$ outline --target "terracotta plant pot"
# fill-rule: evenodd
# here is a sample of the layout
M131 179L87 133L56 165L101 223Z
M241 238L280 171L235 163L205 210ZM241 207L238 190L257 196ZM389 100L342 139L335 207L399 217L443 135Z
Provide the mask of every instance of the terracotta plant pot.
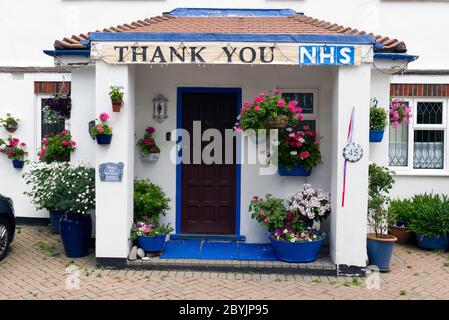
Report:
M277 129L282 129L286 127L288 123L288 117L286 116L277 116L279 117L272 118L266 121L266 124L268 128Z
M123 105L123 100L119 101L115 101L111 100L112 104L113 112L120 112Z
M390 234L396 237L398 240L397 242L400 244L409 244L413 242L414 242L414 233L411 231L403 227L399 227L393 226L390 229Z

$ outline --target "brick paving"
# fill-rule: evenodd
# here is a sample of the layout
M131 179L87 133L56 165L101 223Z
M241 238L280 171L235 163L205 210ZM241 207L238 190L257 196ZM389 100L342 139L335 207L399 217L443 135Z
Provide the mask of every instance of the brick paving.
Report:
M368 289L366 279L320 276L291 275L173 271L107 270L95 268L94 254L84 258L72 260L64 256L58 236L50 234L46 227L20 226L8 257L0 263L0 299L167 299L348 299L449 299L449 252L431 252L412 247L397 245L392 260L392 272L380 274L380 289ZM68 289L67 284L75 286L78 283L67 281L74 278L65 273L71 270L79 271L79 289Z

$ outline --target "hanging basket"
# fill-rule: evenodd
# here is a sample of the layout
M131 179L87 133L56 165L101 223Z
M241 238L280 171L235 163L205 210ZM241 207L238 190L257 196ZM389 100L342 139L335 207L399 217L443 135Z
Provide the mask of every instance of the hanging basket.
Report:
M268 128L275 129L281 129L285 128L288 124L289 118L286 116L276 116L278 117L271 118L266 121L266 125Z
M16 126L6 126L5 128L9 133L13 133L17 130L18 126L19 125L14 125Z

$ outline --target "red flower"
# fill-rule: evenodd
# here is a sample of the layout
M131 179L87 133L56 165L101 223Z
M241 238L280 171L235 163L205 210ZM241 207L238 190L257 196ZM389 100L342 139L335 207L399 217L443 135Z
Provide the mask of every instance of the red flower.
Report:
M71 141L71 144L72 146L76 146L76 142L75 141Z
M146 130L147 133L152 134L155 132L155 128L153 127L147 127Z
M67 141L64 140L61 142L64 147L66 147L70 145L71 144Z
M309 157L310 155L311 154L307 151L302 151L304 152L300 152L299 155L301 159L302 160L303 160Z

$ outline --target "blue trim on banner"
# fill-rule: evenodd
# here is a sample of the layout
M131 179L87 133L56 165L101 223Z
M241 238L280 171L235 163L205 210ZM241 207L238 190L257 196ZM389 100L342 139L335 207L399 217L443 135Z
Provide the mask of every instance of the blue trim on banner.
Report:
M418 59L420 57L416 55L400 54L396 53L375 53L374 56L375 59L395 60L403 60L408 62L412 62Z
M201 87L178 87L177 92L177 112L176 119L177 129L182 129L182 121L183 109L182 98L184 93L235 93L237 97L237 115L240 111L242 98L242 89L240 88ZM182 163L179 161L176 166L176 224L175 228L177 234L182 233L181 220L182 222ZM241 201L241 167L240 160L237 158L236 171L236 210L235 231L235 235L240 236ZM241 153L241 145L237 139L236 146L236 159ZM179 143L178 139L177 143Z
M224 42L228 41L241 42L265 42L288 43L318 43L341 44L366 44L375 45L376 43L374 36L368 35L348 35L338 34L332 35L324 34L248 34L226 33L182 33L174 32L160 33L138 32L91 32L88 40L81 42L86 45L91 41L106 41L110 42L114 41L123 42L145 41L154 42L175 42L179 41L192 42Z
M53 57L58 56L65 55L78 56L82 56L89 57L90 55L90 50L81 49L77 50L72 50L66 49L68 50L43 50L43 51L45 54Z
M240 9L218 8L177 8L169 12L164 12L164 15L167 15L181 17L248 17L278 17L295 16L299 14L302 15L302 13L298 13L291 9Z

